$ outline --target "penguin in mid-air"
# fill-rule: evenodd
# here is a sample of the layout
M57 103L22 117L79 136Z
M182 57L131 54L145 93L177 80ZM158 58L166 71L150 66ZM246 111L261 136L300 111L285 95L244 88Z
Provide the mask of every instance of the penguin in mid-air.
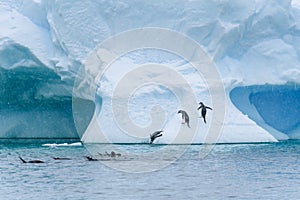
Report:
M157 131L151 134L150 135L150 144L152 144L155 139L162 136L162 132L164 131Z
M183 123L182 121L183 125L185 122L190 129L189 121L189 117L186 111L182 110L179 110L177 114L181 113L182 115L182 119Z
M199 108L196 110L203 109L201 111L201 115L204 120L204 123L206 123L206 117L207 109L208 109L212 110L213 109L209 107L204 105L203 102L198 103L200 104Z

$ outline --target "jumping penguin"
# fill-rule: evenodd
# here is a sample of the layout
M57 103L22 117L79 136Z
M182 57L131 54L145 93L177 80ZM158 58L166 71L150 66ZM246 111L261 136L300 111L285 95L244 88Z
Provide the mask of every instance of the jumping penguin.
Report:
M186 111L182 110L179 110L177 114L181 113L182 114L182 118L183 122L182 121L183 125L185 122L190 129L189 121L189 117Z
M196 110L203 109L201 111L201 115L204 120L204 123L206 123L206 117L207 109L208 109L212 110L213 109L209 107L204 105L203 102L198 103L200 104L199 108Z

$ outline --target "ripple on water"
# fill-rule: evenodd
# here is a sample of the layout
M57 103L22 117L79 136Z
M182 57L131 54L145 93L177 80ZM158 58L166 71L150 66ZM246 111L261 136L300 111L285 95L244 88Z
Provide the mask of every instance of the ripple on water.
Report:
M253 199L260 198L265 199L294 198L300 198L300 192L296 186L300 185L299 172L300 160L300 142L294 141L281 143L259 144L217 145L209 155L204 160L198 157L199 146L195 145L189 146L183 156L168 166L153 172L135 174L117 171L100 162L90 162L84 157L90 153L82 146L63 146L52 148L34 144L0 144L1 199L36 199L41 196L45 199L97 199L101 198L112 199L151 199L155 198L166 199L197 199L201 198L210 199L218 199L222 198L233 199ZM147 157L147 153L133 157L130 153L124 154L119 158L106 161L118 165L125 164L129 167L134 167L138 162L149 164L159 159L166 162L174 159L171 151L161 155L154 154L154 157ZM129 152L147 152L148 145L127 145L123 147ZM19 154L27 160L34 159L39 159L46 162L38 164L23 163L18 159ZM55 160L51 157L67 157L71 160Z

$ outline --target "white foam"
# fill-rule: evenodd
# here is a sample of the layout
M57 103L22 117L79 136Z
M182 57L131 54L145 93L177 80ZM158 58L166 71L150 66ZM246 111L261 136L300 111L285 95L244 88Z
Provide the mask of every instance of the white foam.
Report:
M73 143L57 143L59 144L55 143L48 143L41 145L47 147L53 147L51 148L58 147L67 147L78 146L82 146L82 143L80 142L77 142Z

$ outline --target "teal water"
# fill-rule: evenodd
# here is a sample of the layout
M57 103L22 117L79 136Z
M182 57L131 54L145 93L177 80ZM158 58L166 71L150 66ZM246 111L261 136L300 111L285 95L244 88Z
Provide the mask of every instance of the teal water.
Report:
M125 163L133 168L135 163L124 154L119 157L101 161L89 161L83 156L90 155L84 146L64 146L54 147L42 146L43 142L5 142L0 143L0 174L1 182L0 189L1 193L0 199L300 199L300 193L300 141L293 141L265 144L232 144L216 145L211 153L203 159L199 159L199 149L201 145L175 145L175 149L186 148L185 153L178 159L164 168L149 173L128 173L112 169L104 162L119 163ZM142 151L146 152L150 149L161 148L160 146L138 145L122 145L128 151ZM21 156L26 160L39 159L46 162L40 164L22 163L17 156ZM169 155L155 155L153 159L146 156L137 157L142 163L148 159L159 160ZM67 157L72 160L53 160L52 157ZM106 149L105 144L101 148ZM171 156L172 152L167 152Z

